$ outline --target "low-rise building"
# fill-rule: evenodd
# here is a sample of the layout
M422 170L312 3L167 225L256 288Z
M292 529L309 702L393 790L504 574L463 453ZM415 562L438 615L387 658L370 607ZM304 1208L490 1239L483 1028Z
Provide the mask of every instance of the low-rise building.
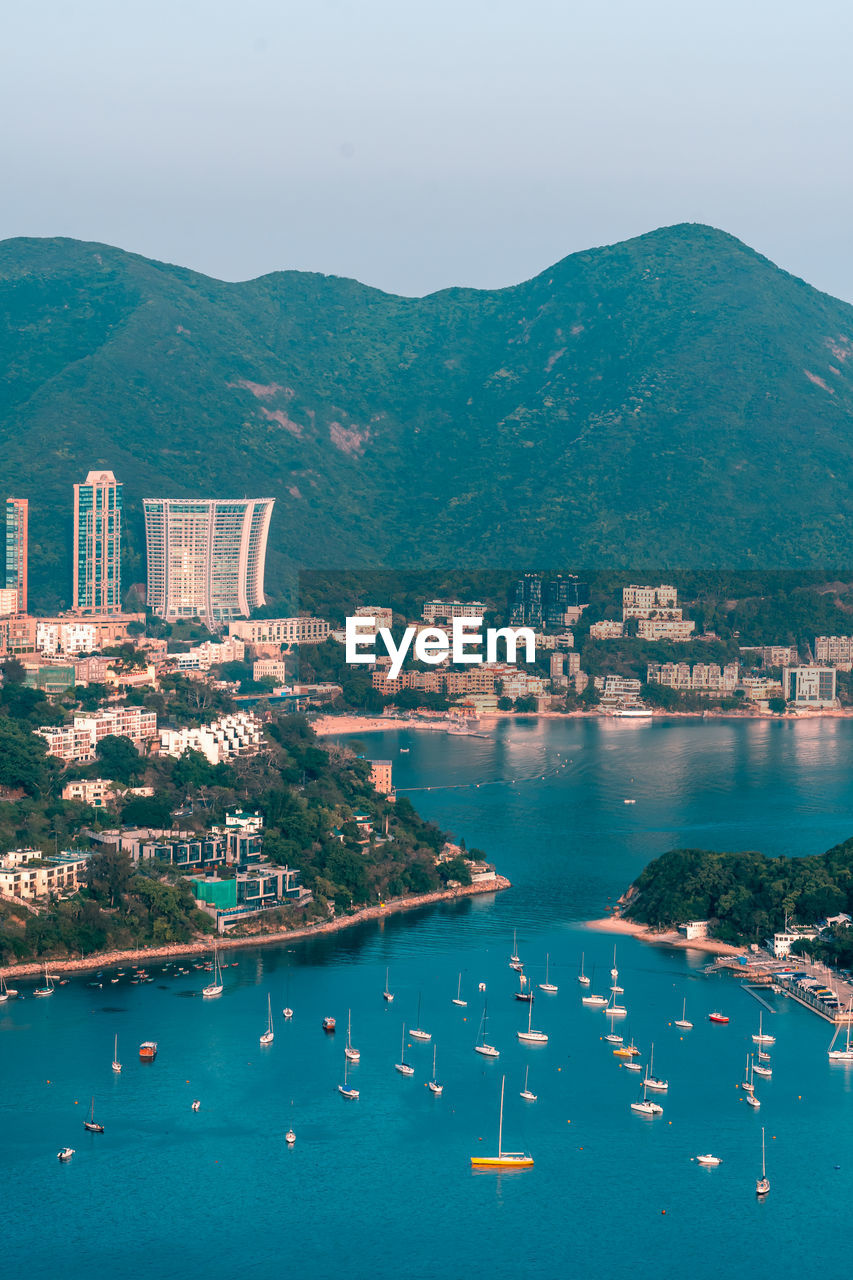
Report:
M178 671L189 670L209 670L210 667L230 662L243 662L245 658L245 643L240 637L232 637L219 641L205 641L185 651L169 653L165 655L167 661L176 667Z
M795 943L805 940L811 941L817 937L817 929L799 928L774 933L773 940L773 953L776 958L783 958L789 955L792 947Z
M612 674L594 677L594 687L602 694L601 701L602 706L621 706L634 704L639 701L641 686L641 680Z
M253 661L253 681L258 682L269 680L279 684L284 684L286 677L286 665L284 659L264 658Z
M811 666L799 666L783 668L783 696L796 707L830 707L836 704L836 672L834 668Z
M849 671L853 665L853 636L818 636L815 640L814 654L816 662ZM796 661L796 657L792 660L787 660L783 665L792 665Z
M796 665L799 655L796 645L760 645L756 646L739 646L739 652L743 655L744 665L760 666L773 668ZM818 661L826 661L826 659L817 654Z
M116 799L115 783L109 779L96 778L75 780L65 784L61 793L62 799L75 801L94 808L101 808L106 807Z
M456 617L483 618L487 606L483 602L477 601L464 602L454 599L449 600L435 600L424 603L422 616L424 621L431 624L438 622L447 623Z
M655 617L638 618L637 629L637 635L640 640L655 641L665 640L676 643L682 643L690 640L695 629L695 621L677 618Z
M153 741L157 735L157 713L138 707L118 707L91 714L76 714L71 725L39 727L33 731L46 740L49 753L69 763L84 763L96 758L97 744L107 736L121 736L129 738L139 749Z
M370 780L374 789L381 795L389 795L393 793L392 772L392 762L388 760L375 760L370 762Z
M731 663L722 668L717 664L696 663L692 668L687 663L649 663L646 678L648 684L657 684L678 690L708 694L718 693L723 694L734 692L738 684L739 676L739 666L735 663Z
M98 647L97 638L97 627L91 622L69 622L38 620L36 627L36 648L46 655L75 656L79 654L90 653Z
M251 646L275 644L280 647L287 647L293 644L315 644L322 643L328 638L330 629L329 623L325 619L312 617L292 617L286 618L259 620L237 620L229 623L229 636L237 636Z
M19 899L30 900L65 895L76 892L85 881L88 862L88 855L70 851L54 854L47 854L31 849L17 849L0 856L0 895Z
M262 742L261 723L252 712L240 711L229 715L225 715L205 725L161 730L159 737L161 754L178 758L188 750L200 751L212 765L227 761L237 756L254 754L260 749Z
M623 622L612 620L602 620L594 623L590 626L589 635L591 639L602 640L622 638L624 629Z
M705 920L695 920L679 925L678 932L688 940L690 940L707 937L709 932L709 921Z
M631 584L622 589L623 617L633 617L650 616L652 612L658 610L675 609L677 605L677 590L674 586L663 584L656 587Z

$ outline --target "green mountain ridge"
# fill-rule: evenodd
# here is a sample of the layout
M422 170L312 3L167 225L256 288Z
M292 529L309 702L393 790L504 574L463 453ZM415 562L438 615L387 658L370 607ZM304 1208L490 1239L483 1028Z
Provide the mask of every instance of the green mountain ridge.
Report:
M267 570L268 589L275 593L295 568L619 565L778 567L853 563L846 518L853 474L853 309L779 269L730 235L702 225L681 224L619 244L573 254L527 282L499 290L449 289L420 299L389 295L351 280L289 270L234 284L102 245L69 240L14 239L0 243L0 417L6 492L31 500L31 593L36 606L55 608L70 600L71 485L94 466L110 467L125 484L125 585L144 579L143 496L275 496Z

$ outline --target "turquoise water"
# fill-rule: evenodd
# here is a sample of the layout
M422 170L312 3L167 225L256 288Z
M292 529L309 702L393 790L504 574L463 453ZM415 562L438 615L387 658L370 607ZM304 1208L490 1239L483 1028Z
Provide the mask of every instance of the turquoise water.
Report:
M395 781L425 814L484 850L514 882L511 892L415 912L287 948L237 952L222 999L202 1001L205 973L171 977L155 965L153 984L88 986L91 976L72 979L49 1000L27 998L0 1006L0 1129L7 1273L79 1279L101 1269L114 1280L150 1272L162 1280L218 1275L347 1277L517 1275L535 1267L542 1275L696 1277L837 1267L846 1261L846 1209L853 1191L853 1071L827 1065L828 1025L781 997L764 1023L775 1036L772 1080L759 1084L760 1112L747 1108L737 1087L760 1006L731 979L702 976L703 959L618 939L617 960L629 1014L624 1027L646 1051L655 1042L655 1073L670 1080L663 1116L650 1121L629 1112L638 1084L604 1045L605 1017L581 1006L576 974L581 951L598 990L608 986L614 938L582 929L655 853L677 844L807 854L853 834L849 778L853 725L840 721L787 724L683 721L636 725L528 721L505 724L492 739L394 732L362 738L369 755L394 759ZM525 1048L514 1037L527 1023L527 1006L511 998L518 979L507 965L514 927L528 974L543 981L546 951L559 994L537 999L533 1024L550 1035L548 1046ZM468 1157L495 1149L501 1076L506 1076L504 1146L533 1152L535 1168L508 1174L472 1174ZM407 1041L415 1078L396 1073L403 1019L412 1026L420 993L430 1045ZM349 1103L339 1095L348 1008L361 1061L350 1073L361 1098ZM472 1052L482 1009L478 983L487 983L489 1035L502 1056L490 1062ZM754 1197L762 1124L766 1130L771 1195L761 1204ZM104 1135L85 1134L81 1125L92 1094ZM276 1018L275 1042L261 1050L268 991ZM681 1034L671 1025L685 995L695 1029ZM161 1045L154 1065L140 1064L136 1047L148 1037ZM702 1169L690 1157L709 1150L724 1158L720 1168ZM443 1096L428 1092L434 1042ZM709 1025L706 1014L718 1006L731 1016L727 1028ZM125 1070L117 1077L110 1068L116 1031ZM518 1098L528 1063L535 1105ZM396 999L390 1006L380 998L387 965ZM460 970L467 1009L452 1006ZM67 1166L54 1155L64 1143L77 1149ZM321 1031L326 1013L339 1020L335 1037ZM298 1137L293 1151L282 1140L291 1124ZM295 1010L291 1024L279 1016L286 1002Z

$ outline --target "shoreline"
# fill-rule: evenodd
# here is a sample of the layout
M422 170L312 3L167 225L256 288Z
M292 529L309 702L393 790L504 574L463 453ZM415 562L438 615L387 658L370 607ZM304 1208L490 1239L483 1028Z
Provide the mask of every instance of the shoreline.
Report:
M688 940L675 931L656 931L645 925L629 921L619 916L615 916L583 922L583 927L596 932L619 934L632 936L643 942L684 950L694 950L714 955L727 955L736 956L744 954L745 948L732 945L713 938L699 938Z
M381 906L368 906L355 913L301 928L232 938L212 935L190 942L97 953L78 959L48 959L47 964L59 974L85 972L128 963L146 964L152 960L182 956L209 955L214 946L220 951L293 941L338 932L354 925L441 902L502 891L511 888L511 883L505 876L495 875L490 881L392 900ZM37 976L43 972L46 963L42 960L0 967L0 976L5 978Z

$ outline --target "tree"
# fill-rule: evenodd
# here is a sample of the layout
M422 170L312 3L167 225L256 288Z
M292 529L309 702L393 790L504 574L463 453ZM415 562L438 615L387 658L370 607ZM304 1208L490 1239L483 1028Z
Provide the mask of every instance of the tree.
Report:
M129 854L116 846L106 846L103 850L90 856L88 870L88 884L93 896L105 900L113 907L121 900L130 883L133 873L133 865Z
M23 684L25 677L25 668L19 659L12 657L6 660L2 665L2 671L4 683L9 684Z
M128 737L117 735L108 735L101 740L97 747L97 754L108 777L125 784L129 784L141 773L142 763L141 758L133 742Z
M44 793L50 783L52 770L47 753L47 745L43 739L9 718L0 717L0 786L16 788L21 787L31 796L36 797Z
M768 706L769 710L776 714L780 715L785 713L787 709L787 705L786 700L782 697L775 697L768 700Z
M507 711L513 709L513 700L507 696L502 696L498 698L497 707L501 710Z

